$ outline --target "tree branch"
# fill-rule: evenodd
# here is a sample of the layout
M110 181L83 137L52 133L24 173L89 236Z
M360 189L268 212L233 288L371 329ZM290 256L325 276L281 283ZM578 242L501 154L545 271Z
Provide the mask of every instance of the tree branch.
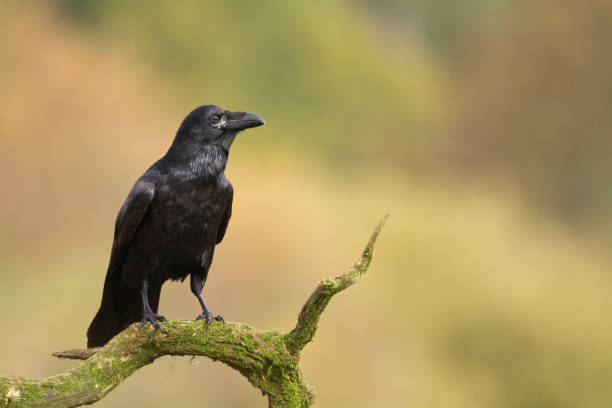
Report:
M58 352L51 353L53 354L51 355L59 358L70 359L86 360L93 355L99 351L100 347L93 347L95 348L81 349L74 349Z
M331 299L335 294L345 289L353 284L362 276L366 273L371 261L376 240L389 215L385 215L372 234L368 243L361 257L349 271L332 279L328 278L319 282L317 287L313 293L306 302L301 311L298 317L298 322L296 326L286 337L286 343L288 348L292 353L297 355L307 343L311 341L317 329L320 316Z
M332 297L357 281L366 272L371 261L375 242L386 220L386 215L374 231L361 257L349 271L333 279L323 279L300 311L297 325L291 332L261 331L244 324L213 322L207 329L203 321L167 321L164 326L166 333L157 332L149 325L140 330L132 325L113 338L107 345L99 349L71 350L52 354L58 357L85 360L82 364L63 373L40 380L36 380L14 377L0 377L0 407L74 407L98 401L138 369L165 355L184 356L205 356L222 362L237 370L248 379L250 383L268 397L270 407L311 407L314 394L307 385L299 366L299 353L315 334L320 316Z

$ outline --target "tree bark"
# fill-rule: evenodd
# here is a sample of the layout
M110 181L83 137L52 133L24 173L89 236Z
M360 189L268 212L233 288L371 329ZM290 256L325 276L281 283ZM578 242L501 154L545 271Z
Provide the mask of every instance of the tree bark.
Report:
M237 370L267 397L270 407L311 407L314 395L312 389L307 385L299 365L300 352L315 334L320 316L333 296L354 283L366 272L370 264L376 239L387 219L386 215L375 229L361 257L349 271L335 278L320 281L300 312L296 327L288 333L258 330L245 324L213 322L207 329L203 321L167 321L164 325L166 334L155 330L149 325L139 330L135 324L121 332L102 348L82 350L78 349L55 353L56 357L86 360L80 365L67 371L45 379L35 380L16 377L0 377L0 407L74 407L97 402L138 369L165 355L182 356L205 356L224 363Z

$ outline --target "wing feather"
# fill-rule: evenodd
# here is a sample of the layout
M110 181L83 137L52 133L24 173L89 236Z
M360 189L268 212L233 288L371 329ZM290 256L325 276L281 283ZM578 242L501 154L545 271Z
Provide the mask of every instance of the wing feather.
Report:
M226 206L225 212L218 229L217 236L216 244L219 244L223 240L232 212L233 194L232 190L232 194L229 199Z
M105 288L110 287L110 283L120 272L124 256L138 229L148 211L150 203L153 201L160 176L159 172L155 171L148 171L135 183L127 198L118 213L115 225L114 239L111 254L109 265L105 281ZM105 290L103 294L103 302L110 293Z

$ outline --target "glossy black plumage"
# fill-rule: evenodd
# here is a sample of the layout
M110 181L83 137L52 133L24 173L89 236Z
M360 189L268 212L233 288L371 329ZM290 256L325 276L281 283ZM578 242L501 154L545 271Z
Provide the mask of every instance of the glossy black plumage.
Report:
M223 239L231 214L233 195L233 188L224 173L230 147L237 133L243 129L263 125L263 121L258 115L242 112L230 112L213 105L206 105L193 110L183 121L167 154L150 167L136 182L119 212L116 220L114 240L100 308L87 331L88 347L101 346L130 324L139 321L143 324L149 322L163 330L158 321L166 320L157 313L162 285L167 279L182 280L190 275L192 291L199 301L203 311L197 318L205 318L208 325L213 319L222 320L221 316L213 317L204 302L201 292L213 258L215 245Z

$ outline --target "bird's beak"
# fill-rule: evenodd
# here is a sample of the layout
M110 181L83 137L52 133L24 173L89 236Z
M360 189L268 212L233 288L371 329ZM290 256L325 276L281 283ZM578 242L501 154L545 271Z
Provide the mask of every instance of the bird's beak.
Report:
M226 129L235 130L242 130L259 126L264 125L265 121L258 115L253 113L245 112L226 112L226 118L227 122L225 126Z

